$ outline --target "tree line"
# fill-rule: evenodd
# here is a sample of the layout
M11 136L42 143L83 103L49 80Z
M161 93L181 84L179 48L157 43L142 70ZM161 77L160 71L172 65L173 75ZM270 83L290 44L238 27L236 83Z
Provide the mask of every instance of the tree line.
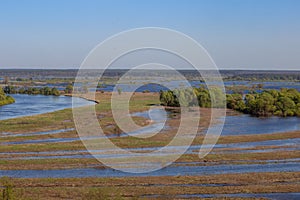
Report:
M216 87L211 88L210 91L202 86L198 88L174 89L176 90L174 90L160 91L160 100L162 104L162 105L174 107L185 106L197 106L209 108L212 107L218 108L222 108L225 103L226 99L222 97L224 96L222 91L220 88ZM213 99L212 97L213 94Z
M227 95L227 107L241 112L257 116L271 116L273 115L286 117L287 116L300 116L300 92L295 89L289 89L283 88L280 90L264 90L263 92L243 95L241 94L231 94Z
M54 88L46 87L37 88L35 87L21 87L9 86L5 86L3 89L4 93L9 94L20 94L37 95L51 95L58 96L60 95L60 91L57 88L53 87Z
M260 93L254 92L247 94L233 93L235 94L226 94L226 104L227 108L235 110L244 113L249 114L260 117L273 116L280 116L284 117L289 116L300 116L300 92L295 89L289 89L283 88L279 90L265 90ZM222 91L217 88L212 88L210 91L203 87L198 88L188 89L184 89L169 91L160 91L160 100L162 105L169 106L177 107L182 106L195 106L197 105L201 107L212 108L210 107L222 107L225 100L221 98L222 96ZM212 106L211 101L214 100L214 106ZM214 95L214 98L211 98L211 95Z
M74 88L73 85L74 84L68 84L63 91L59 91L57 88L53 87L39 87L41 88L33 87L21 87L13 86L9 85L4 87L3 88L4 93L9 94L19 94L38 95L51 95L58 96L62 94L60 93L68 94L80 92L81 93L88 93L88 87L85 85L81 86L83 87L78 87Z

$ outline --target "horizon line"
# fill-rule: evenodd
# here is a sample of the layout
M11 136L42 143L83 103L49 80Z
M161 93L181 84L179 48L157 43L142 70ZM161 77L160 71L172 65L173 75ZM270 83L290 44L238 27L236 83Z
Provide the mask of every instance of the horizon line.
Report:
M0 66L0 70L79 70L79 68L37 68L33 67L33 68L28 67L24 68L20 67L7 67L1 68ZM237 69L229 68L220 68L217 70L221 70L238 71L300 71L300 69L254 69L236 68ZM112 69L105 69L108 70L129 70L132 68L114 68ZM180 68L175 70L185 70L189 71L198 70L196 69L188 69ZM164 69L146 69L149 70L166 70ZM88 68L88 70L94 70L98 68L96 68ZM213 68L212 70L214 70Z

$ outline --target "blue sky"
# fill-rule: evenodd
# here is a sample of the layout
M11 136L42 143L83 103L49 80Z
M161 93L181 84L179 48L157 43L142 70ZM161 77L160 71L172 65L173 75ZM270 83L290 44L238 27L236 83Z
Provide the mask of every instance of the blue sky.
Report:
M204 46L221 69L300 69L300 1L296 0L180 0L153 0L149 1L135 0L110 0L106 1L94 0L28 0L24 1L18 0L0 0L0 68L77 68L91 49L108 37L119 32L133 28L154 26L174 29L190 36Z

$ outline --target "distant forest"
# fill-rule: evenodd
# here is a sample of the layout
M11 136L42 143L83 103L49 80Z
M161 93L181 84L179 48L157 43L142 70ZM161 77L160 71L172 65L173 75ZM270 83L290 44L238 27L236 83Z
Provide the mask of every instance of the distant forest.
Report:
M238 81L242 80L249 81L300 81L300 71L262 71L258 70L254 71L248 70L220 70L220 73L225 80L233 80ZM7 76L11 80L20 80L24 79L35 80L60 79L73 79L76 77L78 70L72 69L61 70L53 69L2 69L0 72L0 78L2 78L2 82ZM150 76L160 75L164 74L166 76L171 77L174 72L170 71L170 72L164 70L163 72L158 70L137 70L138 73L134 73L145 77ZM111 78L119 78L129 70L121 69L110 69L105 71L104 77ZM177 70L189 80L202 80L200 75L198 71L192 70ZM86 71L86 75L94 77L95 72L94 68Z

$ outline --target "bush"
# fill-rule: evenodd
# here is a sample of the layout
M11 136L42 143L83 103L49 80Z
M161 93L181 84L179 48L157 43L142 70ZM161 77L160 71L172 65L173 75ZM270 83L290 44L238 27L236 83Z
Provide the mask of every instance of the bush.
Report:
M11 96L7 96L2 89L1 87L0 90L0 106L1 106L14 103L15 101Z
M13 185L9 179L8 177L5 177L1 178L1 184L2 184L4 189L2 191L2 199L5 200L13 200L15 199L13 191Z

